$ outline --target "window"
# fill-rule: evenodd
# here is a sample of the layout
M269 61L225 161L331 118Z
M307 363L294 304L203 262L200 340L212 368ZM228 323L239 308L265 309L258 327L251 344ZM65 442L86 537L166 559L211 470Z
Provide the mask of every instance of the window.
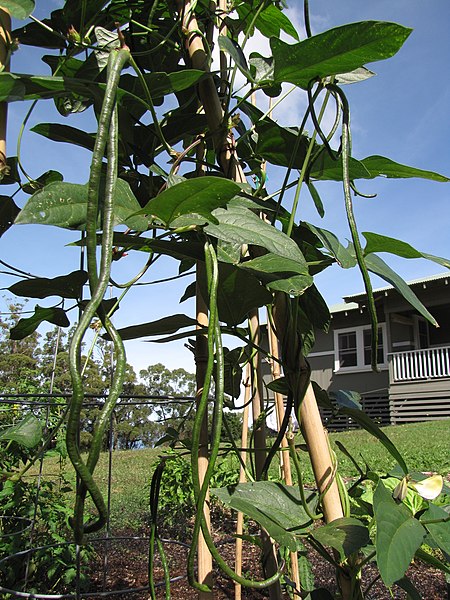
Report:
M371 370L371 327L363 326L338 330L334 331L335 364L335 372L343 372ZM384 322L379 326L378 333L378 341L377 362L379 366L387 368L387 360L385 344L386 336L386 326Z

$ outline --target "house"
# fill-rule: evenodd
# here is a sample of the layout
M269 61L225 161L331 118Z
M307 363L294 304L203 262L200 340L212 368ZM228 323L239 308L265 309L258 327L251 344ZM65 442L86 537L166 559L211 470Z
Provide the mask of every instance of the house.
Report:
M371 341L370 322L365 293L344 297L344 303L330 308L332 318L329 332L317 331L314 349L308 356L312 371L311 379L328 391L351 390L361 393L363 409L373 418L382 424L431 420L450 418L450 274L446 273L409 282L409 286L441 326L437 329L426 320L391 286L374 290L379 326L378 373L371 371ZM340 422L329 422L329 426L337 428L349 426L342 417Z

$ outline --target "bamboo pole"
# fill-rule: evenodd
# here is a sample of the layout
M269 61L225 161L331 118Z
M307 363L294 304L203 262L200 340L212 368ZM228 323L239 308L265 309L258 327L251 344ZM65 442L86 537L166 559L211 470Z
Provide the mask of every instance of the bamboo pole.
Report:
M225 173L229 178L239 182L245 182L245 176L233 150L233 137L232 132L227 130L223 122L223 112L217 91L211 76L206 78L199 83L198 92L203 105L208 125L220 163ZM324 433L313 390L310 387L303 401L300 413L303 434L313 445L313 450L310 456L317 485L322 491L326 486L326 481L331 477L333 470L333 465L327 439ZM202 69L209 73L208 57L204 49L197 22L193 13L191 0L178 0L179 11L183 18L183 29L186 33L186 46L193 68ZM278 293L275 301L280 327L277 327L277 335L280 340L282 347L290 357L292 363L298 360L298 354L295 347L289 348L284 342L289 326L285 309L286 298ZM324 512L327 522L343 515L336 483L332 481L323 499ZM301 370L302 364L296 364L295 368Z
M241 439L241 459L244 464L247 464L247 452L246 450L248 442L249 403L251 390L250 375L250 366L248 363L246 377L244 383L245 388L244 399L243 419ZM238 575L242 575L242 549L243 541L241 537L236 537L235 554L235 571ZM243 524L244 516L242 512L238 512L237 517L236 532L237 536L241 536L243 533ZM241 600L242 594L242 587L240 583L235 582L235 600ZM239 480L239 483L244 483L246 480L246 473L243 464L241 464Z
M253 376L252 387L252 410L254 438L255 462L255 472L257 481L261 479L264 467L266 456L266 431L265 418L259 419L264 409L263 390L263 383L260 352L254 352L252 358L252 372ZM270 537L265 530L261 527L261 537L263 548L263 553L262 564L265 576L268 577L277 572L278 568L277 560L274 546ZM249 321L252 342L256 346L260 346L260 333L259 312L257 308L250 312ZM279 580L269 587L269 593L271 600L276 600L282 597L281 590L281 586Z
M205 382L205 376L208 357L208 349L207 336L199 333L196 337L195 351L196 373L196 379L197 391L196 396L197 406L201 396ZM198 581L212 588L212 558L202 533L200 531L198 542ZM198 459L199 479L200 487L204 481L209 459L208 452L208 411L206 411L203 421L200 436L199 454ZM197 327L208 327L208 310L199 289L199 282L205 275L204 265L200 262L197 262L197 271L196 310ZM209 492L204 505L204 518L209 531L211 528L210 523ZM212 600L212 592L199 592L198 596L200 600Z
M271 364L271 372L273 381L281 377L281 370L279 362L275 359L280 359L279 344L269 318L267 326L270 352L272 357ZM283 436L281 444L282 451L280 455L281 469L282 477L287 485L292 486L293 482L292 477L291 467L286 436ZM291 578L295 585L297 590L300 591L300 577L298 565L298 553L290 551ZM279 393L275 391L274 396L276 409L278 430L279 430L283 421L285 414L285 410L283 396Z
M9 13L5 8L0 8L0 69L3 71L9 71L9 66L10 62L9 58L10 46L11 18ZM7 167L6 158L7 160L6 147L7 113L7 103L3 101L0 105L0 175L3 175Z

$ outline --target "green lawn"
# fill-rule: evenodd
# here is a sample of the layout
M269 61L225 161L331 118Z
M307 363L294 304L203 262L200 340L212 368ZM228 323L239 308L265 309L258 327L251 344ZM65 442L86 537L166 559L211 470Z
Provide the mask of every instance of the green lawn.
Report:
M138 529L144 522L148 522L148 502L150 481L156 461L163 450L160 448L129 451L115 451L112 456L111 507L111 519L113 527L117 529L127 528ZM450 421L440 421L387 427L382 429L395 444L403 456L410 471L433 471L446 475L450 472ZM344 477L354 477L357 472L351 461L340 452L334 443L338 439L361 466L366 461L372 470L380 472L387 472L395 465L395 461L384 448L381 443L365 431L355 430L330 434L331 442L338 458L340 471ZM107 490L109 454L103 453L100 458L96 473L96 478L105 494ZM304 483L314 483L307 453L301 453L301 462L304 469ZM59 464L56 459L50 458L45 461L45 474L49 475L58 473ZM65 476L74 484L75 477L72 469L66 464ZM277 461L275 458L270 473L271 477L276 478L278 473Z

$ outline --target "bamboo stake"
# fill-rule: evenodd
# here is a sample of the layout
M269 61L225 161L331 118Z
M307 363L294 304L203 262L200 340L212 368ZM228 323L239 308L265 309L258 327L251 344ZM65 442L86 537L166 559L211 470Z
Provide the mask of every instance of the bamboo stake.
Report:
M9 61L10 43L11 19L9 12L5 8L0 8L0 69L3 71L9 71L10 59ZM3 101L0 105L0 176L4 174L7 167L6 140L7 118L7 103Z
M252 390L253 394L252 403L252 411L254 434L255 466L256 479L260 480L262 475L266 457L266 430L265 419L259 420L264 408L263 397L263 383L260 352L254 352L252 359L252 371L254 379L252 382ZM270 537L265 530L261 527L261 538L263 546L263 556L262 563L266 578L275 573L278 569L275 549ZM257 308L250 312L249 323L252 341L255 346L260 346L260 335L259 312ZM269 587L269 593L271 600L275 600L281 598L281 586L279 580Z
M279 343L269 319L267 325L268 333L270 354L273 358L271 361L271 369L272 379L275 380L281 377L281 371L279 362L275 359L280 359ZM293 482L287 442L286 436L283 436L281 444L282 451L280 455L282 477L287 485L292 486ZM298 565L298 553L290 551L291 577L295 585L297 590L300 590L300 577ZM275 391L274 396L276 408L278 431L284 418L285 412L283 396L279 393Z
M208 351L207 336L198 334L196 338L195 352L197 393L196 394L197 406L201 396L205 381L206 366L208 358ZM208 585L211 589L212 583L212 558L201 531L200 531L198 543L198 582ZM200 442L198 462L199 476L200 487L203 483L208 465L208 412L206 412L203 421L200 436ZM205 275L204 263L198 262L197 267L196 314L198 327L208 327L208 310L199 289L199 282ZM204 504L204 513L205 521L209 530L211 529L210 520L209 493ZM199 592L198 596L200 600L212 600L212 592Z
M249 402L251 389L250 378L250 366L248 363L246 376L244 384L245 388L243 416L243 421L241 439L241 460L245 465L247 462L247 453L246 451L248 440ZM238 537L236 539L235 554L235 570L238 575L242 575L242 548L243 542L242 538ZM237 519L236 532L237 536L241 536L243 532L243 524L244 516L242 512L238 512ZM241 600L242 585L236 582L235 583L235 600ZM239 480L239 483L244 483L246 480L246 473L243 465L241 464Z
M217 91L211 76L199 83L198 93L203 105L208 125L220 163L225 173L229 178L239 182L245 182L245 177L242 169L233 152L233 133L227 130L223 123L223 112ZM313 443L314 450L310 455L317 484L322 491L325 486L324 482L330 477L333 471L333 465L326 437L324 433L313 390L309 389L303 403L304 407L301 412L302 430L305 437ZM209 72L208 58L204 49L197 22L191 10L194 4L189 0L178 0L179 13L183 15L183 30L187 32L186 45L193 67ZM343 515L336 483L333 481L323 499L324 512L328 521ZM286 319L285 306L286 299L279 294L274 302L280 304L277 310L280 316L280 327L277 334L282 344L283 349L289 350L287 346L280 337L286 334L289 324ZM290 349L291 358L296 359L295 347ZM301 369L301 364L295 366ZM315 411L312 405L316 404Z

